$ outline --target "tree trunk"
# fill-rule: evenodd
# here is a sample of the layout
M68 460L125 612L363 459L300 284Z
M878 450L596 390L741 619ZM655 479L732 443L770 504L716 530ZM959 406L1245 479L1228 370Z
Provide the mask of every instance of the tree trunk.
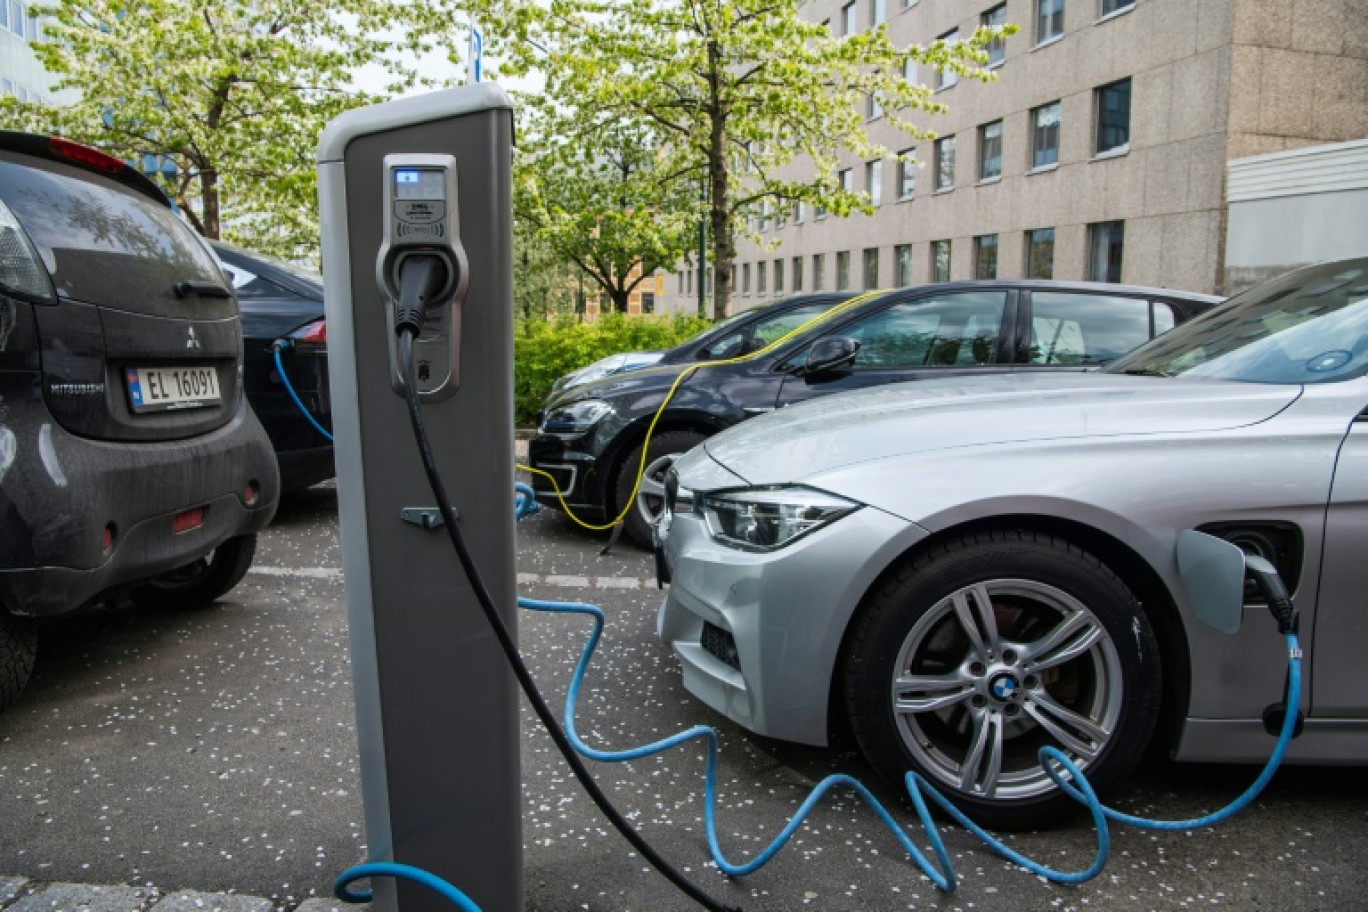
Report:
M719 321L728 315L732 286L732 267L735 250L728 196L729 178L726 144L726 126L727 112L721 103L719 81L722 77L722 65L720 51L715 41L709 41L709 56L710 88L709 111L711 120L708 152L709 218L712 241L714 280L713 320ZM706 281L706 264L701 264L700 281Z
M217 171L211 168L207 168L200 171L201 195L203 209L202 216L203 233L206 238L220 240L220 200Z

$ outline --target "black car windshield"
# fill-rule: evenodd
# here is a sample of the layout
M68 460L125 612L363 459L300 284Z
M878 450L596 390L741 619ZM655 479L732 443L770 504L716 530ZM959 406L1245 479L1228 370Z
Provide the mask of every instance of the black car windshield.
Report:
M1108 373L1173 376L1265 383L1324 383L1354 378L1368 373L1368 259L1305 268L1264 283L1231 299L1225 304L1165 334L1105 368Z

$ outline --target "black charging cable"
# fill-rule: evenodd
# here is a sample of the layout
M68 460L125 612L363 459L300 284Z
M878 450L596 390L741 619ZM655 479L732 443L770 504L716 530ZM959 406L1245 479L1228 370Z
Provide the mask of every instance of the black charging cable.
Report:
M414 340L421 331L421 311L415 325L401 324L396 317L401 374L408 411L424 470L453 547L480 606L523 690L538 717L583 788L608 820L647 861L693 901L712 912L740 912L739 908L719 903L689 881L651 846L613 806L586 768L540 693L466 545L458 520L437 469L421 412L413 353ZM405 272L410 262L427 257L409 257L400 268L401 311L406 289ZM414 274L415 279L430 280L425 266L422 275ZM412 297L424 297L415 290Z

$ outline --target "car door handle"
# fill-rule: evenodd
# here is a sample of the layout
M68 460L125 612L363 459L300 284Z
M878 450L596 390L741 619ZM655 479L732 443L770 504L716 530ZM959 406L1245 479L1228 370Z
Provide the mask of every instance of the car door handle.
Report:
M225 286L211 281L188 280L176 283L173 287L173 292L177 298L184 298L193 294L198 296L209 297L227 298L232 296L232 292Z

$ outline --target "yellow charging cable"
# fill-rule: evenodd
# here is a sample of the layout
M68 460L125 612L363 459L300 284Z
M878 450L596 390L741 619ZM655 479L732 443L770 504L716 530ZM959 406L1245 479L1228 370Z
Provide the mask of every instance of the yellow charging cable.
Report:
M547 479L565 514L578 525L590 531L602 531L610 529L622 523L635 504L646 467L650 440L661 415L684 380L698 369L741 363L767 355L796 336L819 324L835 318L856 306L886 293L885 288L857 296L815 316L762 348L739 357L693 364L684 368L672 384L651 420L641 446L641 457L633 487L621 512L610 522L603 524L591 524L576 516L564 498L555 478L548 472L518 463L515 468Z

